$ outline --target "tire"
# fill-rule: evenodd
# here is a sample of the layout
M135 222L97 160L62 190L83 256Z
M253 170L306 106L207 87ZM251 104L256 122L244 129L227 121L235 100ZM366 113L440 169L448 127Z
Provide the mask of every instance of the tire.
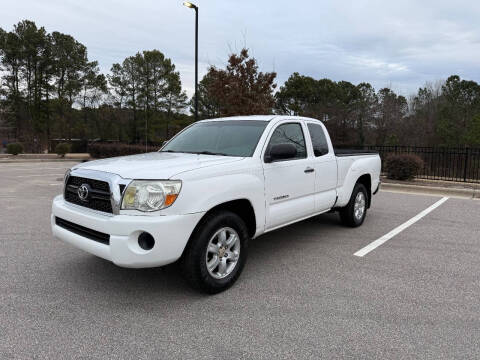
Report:
M204 293L213 294L224 291L234 284L241 274L247 258L248 242L249 238L247 228L244 221L237 215L229 211L214 211L203 219L192 235L181 259L180 264L184 277L192 287ZM237 240L233 243L233 238L237 235ZM213 268L217 259L219 264ZM232 242L229 247L228 240ZM209 270L207 263L211 265Z
M368 193L364 185L359 183L356 183L352 192L352 194L348 204L339 211L340 217L343 224L350 227L357 227L363 224L367 211L368 197ZM363 211L357 211L360 209L355 207L357 201L358 202L358 206L363 207ZM362 198L363 200L363 206L362 203Z

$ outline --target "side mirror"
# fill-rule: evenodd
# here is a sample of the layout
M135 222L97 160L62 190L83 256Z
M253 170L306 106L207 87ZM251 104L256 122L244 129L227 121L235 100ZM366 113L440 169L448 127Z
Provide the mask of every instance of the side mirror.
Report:
M297 155L297 150L295 146L293 144L289 143L285 143L283 144L279 144L273 145L268 153L265 157L265 162L268 163L273 162L279 160L283 160L293 158Z
M314 155L318 157L318 156L322 156L328 153L328 147L318 147L320 148L315 148L314 151Z

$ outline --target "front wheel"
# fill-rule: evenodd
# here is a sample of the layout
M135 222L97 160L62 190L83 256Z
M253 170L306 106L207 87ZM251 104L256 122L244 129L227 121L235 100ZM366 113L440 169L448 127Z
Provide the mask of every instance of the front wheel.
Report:
M186 248L181 261L182 270L186 279L194 288L207 293L214 294L228 289L239 277L247 258L248 232L244 221L237 215L228 211L215 211L206 217L195 231Z
M364 185L357 182L354 187L351 197L348 204L339 211L340 216L342 223L348 226L353 227L358 227L363 223L366 216L367 210L368 193Z

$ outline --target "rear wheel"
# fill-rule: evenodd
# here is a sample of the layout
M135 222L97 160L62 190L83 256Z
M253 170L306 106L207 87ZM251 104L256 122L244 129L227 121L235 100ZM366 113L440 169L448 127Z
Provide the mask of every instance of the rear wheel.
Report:
M351 197L348 204L343 208L339 212L342 223L348 226L353 227L357 227L361 225L364 221L367 212L368 194L366 189L363 184L357 183L354 187Z
M203 292L214 294L228 289L239 277L245 263L247 256L248 234L247 228L243 220L237 215L228 211L215 211L207 216L198 227L186 248L181 262L182 270L187 281L195 288Z

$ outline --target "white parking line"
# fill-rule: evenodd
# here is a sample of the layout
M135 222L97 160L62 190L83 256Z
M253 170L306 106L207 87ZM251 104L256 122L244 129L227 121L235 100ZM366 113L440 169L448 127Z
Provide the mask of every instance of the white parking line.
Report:
M413 224L425 216L448 200L448 197L444 197L438 201L412 218L378 239L353 254L355 256L362 257L364 256L389 240Z

